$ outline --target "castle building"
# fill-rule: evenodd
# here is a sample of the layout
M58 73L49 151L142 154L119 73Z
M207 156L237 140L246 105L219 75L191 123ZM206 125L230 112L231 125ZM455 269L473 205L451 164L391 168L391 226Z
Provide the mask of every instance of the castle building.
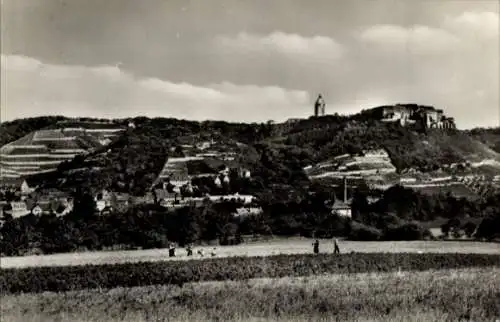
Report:
M411 124L422 123L427 128L448 129L452 129L456 128L454 119L450 117L446 117L441 109L436 109L430 106L425 106L414 104L397 104L392 106L382 106L372 109L369 113L373 115L375 118L385 122L394 122L398 123L402 126L413 125Z

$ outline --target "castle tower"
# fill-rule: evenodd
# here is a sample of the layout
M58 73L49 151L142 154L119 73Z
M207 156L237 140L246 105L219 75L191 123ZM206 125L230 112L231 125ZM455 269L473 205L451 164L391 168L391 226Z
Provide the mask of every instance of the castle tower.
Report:
M319 94L314 106L314 116L316 117L325 115L325 103L323 98L321 94Z

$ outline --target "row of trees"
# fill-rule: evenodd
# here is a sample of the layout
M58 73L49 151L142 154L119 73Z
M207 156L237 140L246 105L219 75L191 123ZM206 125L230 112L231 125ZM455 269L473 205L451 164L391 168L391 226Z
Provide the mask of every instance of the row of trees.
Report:
M426 202L414 202L426 197L400 187L391 188L375 203L363 202L363 191L356 191L353 219L331 215L332 193L315 185L309 193L303 195L298 192L280 199L265 198L259 202L263 213L249 216L234 216L235 210L243 205L235 201L219 203L206 202L200 207L186 207L171 211L157 205L142 205L133 208L124 213L114 213L100 216L96 214L94 201L90 193L82 192L76 197L73 212L65 217L45 216L38 217L30 215L14 219L8 217L0 231L1 235L0 252L6 255L22 254L33 249L46 253L74 251L82 248L96 250L116 247L127 248L146 248L165 247L171 241L181 245L194 242L207 242L216 240L221 244L239 243L247 235L266 235L319 237L345 236L355 240L410 240L430 238L430 233L421 226L422 221L417 222L416 218L436 219L419 214L436 210L427 209ZM435 202L449 219L442 231L452 233L459 230L479 238L492 239L500 235L500 195L490 199L476 207L480 213L465 213L467 207L459 208L461 201L450 196L443 196ZM469 224L472 218L479 223L476 229ZM411 203L411 207L402 207L407 202Z

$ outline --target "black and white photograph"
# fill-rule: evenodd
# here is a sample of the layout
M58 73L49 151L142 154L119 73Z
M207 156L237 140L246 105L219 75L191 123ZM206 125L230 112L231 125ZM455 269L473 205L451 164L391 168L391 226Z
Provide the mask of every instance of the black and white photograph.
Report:
M469 321L500 322L500 0L0 0L1 89L0 94L0 322L280 321L362 321L385 322Z

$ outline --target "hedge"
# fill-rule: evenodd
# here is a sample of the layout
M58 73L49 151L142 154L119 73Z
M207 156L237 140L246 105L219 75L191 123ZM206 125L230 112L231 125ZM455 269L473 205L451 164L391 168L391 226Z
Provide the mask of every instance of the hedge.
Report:
M418 271L436 269L444 269L495 266L500 266L500 255L482 254L462 254L454 253L442 254L428 253L424 254L412 253L352 253L339 255L323 254L280 255L265 257L236 257L181 261L148 262L117 264L50 267L32 267L19 269L11 268L1 270L0 283L0 290L2 294L11 293L55 291L65 291L92 288L130 287L163 284L171 284L180 285L191 282L208 281L237 280L265 277L303 276L319 274L336 273L388 272L397 270Z

